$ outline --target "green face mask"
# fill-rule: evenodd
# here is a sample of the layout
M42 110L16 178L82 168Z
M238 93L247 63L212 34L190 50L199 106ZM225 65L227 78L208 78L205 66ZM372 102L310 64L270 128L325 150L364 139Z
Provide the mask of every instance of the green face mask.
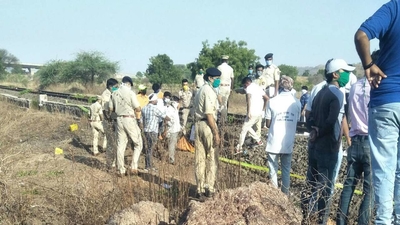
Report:
M350 72L346 71L341 72L339 74L340 76L338 80L337 80L339 87L344 87L349 81Z
M215 78L212 84L213 88L218 88L220 85L220 80L218 77L216 80Z
M118 90L118 87L112 87L111 90L111 92L116 92L114 91Z

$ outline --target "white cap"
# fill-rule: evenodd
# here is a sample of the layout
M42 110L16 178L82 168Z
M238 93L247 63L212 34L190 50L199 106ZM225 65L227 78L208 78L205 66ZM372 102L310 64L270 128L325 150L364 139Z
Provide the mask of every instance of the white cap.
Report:
M342 59L332 59L326 66L326 72L327 74L335 72L341 69L351 72L352 71L356 68L352 66L350 66Z
M149 95L149 101L154 101L158 100L157 94L153 93L154 94Z

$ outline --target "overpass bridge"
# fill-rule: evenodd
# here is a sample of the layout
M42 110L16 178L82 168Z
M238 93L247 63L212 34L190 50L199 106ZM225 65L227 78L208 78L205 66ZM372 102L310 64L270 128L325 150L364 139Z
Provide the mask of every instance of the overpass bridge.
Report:
M24 69L27 69L30 75L32 76L34 73L32 69L36 69L36 70L40 69L45 65L41 64L27 63L12 63L7 65L11 67L15 66L19 66Z

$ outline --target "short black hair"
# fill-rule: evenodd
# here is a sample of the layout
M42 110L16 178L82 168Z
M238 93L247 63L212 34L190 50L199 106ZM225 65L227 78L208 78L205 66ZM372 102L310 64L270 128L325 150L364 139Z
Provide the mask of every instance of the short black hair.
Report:
M163 97L171 97L172 96L170 92L166 91L166 93L165 91Z
M182 79L182 83L188 82L188 80L186 79Z
M242 84L244 84L248 82L252 82L251 78L247 76L242 79Z
M178 102L180 100L178 96L175 95L171 97L171 100L174 101Z
M253 69L253 67L254 66L250 65L248 67L249 70L250 68Z
M118 82L116 79L112 78L111 78L107 80L106 84L106 88L109 89L119 83Z
M264 69L264 66L260 64L256 65L256 70L261 67L262 68Z
M302 86L302 89L307 90L308 90L308 87L306 86Z
M153 91L156 91L160 89L161 85L158 83L154 83L152 86Z

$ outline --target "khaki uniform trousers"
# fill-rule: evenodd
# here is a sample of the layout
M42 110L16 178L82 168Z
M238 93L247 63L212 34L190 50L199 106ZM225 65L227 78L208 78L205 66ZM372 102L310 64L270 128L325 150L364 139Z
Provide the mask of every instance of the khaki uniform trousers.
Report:
M207 121L198 121L195 126L195 132L196 136L195 141L195 173L197 188L198 193L205 193L205 185L207 184L210 192L215 192L215 188L214 188L216 180L217 168L218 159L216 153L217 153L213 147L213 135L210 128L206 122Z
M99 153L98 146L99 132L100 132L104 135L103 140L103 146L102 144L103 149L106 149L107 147L107 140L106 135L104 131L103 126L101 121L93 121L89 123L92 129L93 137L93 154L97 154Z
M116 142L116 121L111 121L104 120L103 123L105 134L108 140L106 151L106 164L108 168L115 167L116 165L116 153L117 149Z
M116 128L117 136L117 168L120 174L125 174L126 170L124 160L125 152L128 141L128 137L133 141L134 148L131 165L131 169L138 169L138 165L139 157L141 153L143 146L142 138L140 129L137 124L136 118L118 116L117 120L117 124Z
M190 112L190 108L182 108L181 113L182 111L182 126L184 129L185 132L186 130L186 126L188 118Z
M219 89L219 94L222 98L222 102L221 119L223 119L223 121L226 121L228 110L228 103L229 97L231 93L231 91L230 86L220 86Z
M242 130L240 134L239 141L239 147L243 147L242 146L245 140L247 133L255 140L258 142L261 140L261 136L256 133L253 129L253 125L256 125L258 128L258 123L262 121L261 115L257 116L252 116L250 119L246 117L246 119L242 127ZM257 127L257 131L259 131L258 129ZM261 122L260 125L261 127Z

